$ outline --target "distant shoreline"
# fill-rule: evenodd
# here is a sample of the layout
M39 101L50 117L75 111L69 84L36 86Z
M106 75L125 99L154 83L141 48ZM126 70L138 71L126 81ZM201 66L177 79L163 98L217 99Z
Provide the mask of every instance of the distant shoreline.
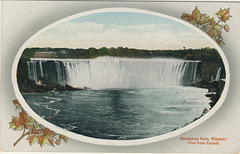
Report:
M189 60L213 61L221 60L221 56L220 55L216 49L207 47L198 49L188 49L170 50L149 50L141 49L125 48L121 47L115 48L109 48L103 47L98 49L94 48L84 49L54 48L26 48L23 53L22 52L21 58L27 59L34 58L56 58L63 59L61 58L70 59L93 59L98 57L107 56L115 57L132 58L173 58Z

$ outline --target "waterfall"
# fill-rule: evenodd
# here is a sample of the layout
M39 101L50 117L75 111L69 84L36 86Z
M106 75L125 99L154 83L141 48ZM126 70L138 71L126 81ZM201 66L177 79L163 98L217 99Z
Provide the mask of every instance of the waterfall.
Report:
M87 86L93 89L111 89L115 88L119 89L132 88L156 88L170 86L179 86L188 85L197 81L197 68L199 61L194 61L175 59L162 58L142 59L127 58L107 57L101 57L94 59L32 59L28 62L29 78L36 80L42 75L48 80L52 82L56 82L63 85L68 84L74 87L83 87Z
M40 59L39 63L40 69L41 77L43 77L43 72L42 65L42 61Z
M220 66L219 68L216 75L216 79L214 80L219 81L220 80L221 74L221 70L222 68Z

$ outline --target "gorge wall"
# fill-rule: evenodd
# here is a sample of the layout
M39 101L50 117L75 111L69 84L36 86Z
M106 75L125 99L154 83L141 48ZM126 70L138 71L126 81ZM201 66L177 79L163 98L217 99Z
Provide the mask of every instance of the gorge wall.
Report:
M221 68L220 73L220 78L225 79L226 74L225 73L225 68L223 62L220 60L216 61L202 61L200 64L200 77L203 83L204 82L208 82L212 80L216 79L217 74L219 70L219 68Z

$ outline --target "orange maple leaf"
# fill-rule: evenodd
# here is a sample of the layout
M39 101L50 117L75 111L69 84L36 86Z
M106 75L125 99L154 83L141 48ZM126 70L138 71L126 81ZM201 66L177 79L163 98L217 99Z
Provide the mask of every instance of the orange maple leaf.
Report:
M59 140L61 140L61 139L65 141L66 143L68 138L66 137L68 136L63 135L59 135Z
M31 133L33 134L37 134L41 132L43 130L41 129L35 129L37 130L32 130Z
M196 25L201 25L206 23L210 20L208 15L207 17L206 14L201 14L198 8L196 7L198 6L196 6L191 15L185 14L187 13L182 14L181 19L188 21L192 24L194 25L198 24Z
M215 25L215 21L213 17L210 21L210 23L212 26Z
M58 145L60 145L61 141L60 140L56 140L55 144Z
M228 21L230 17L233 17L228 13L230 12L230 8L226 9L223 9L225 10L219 9L221 10L216 13L216 14L221 21L226 22L227 19Z
M53 138L56 134L56 133L47 128L46 128L42 131L44 132L36 137L39 139L39 143L41 147L45 145L46 144L53 146L54 146L53 142Z
M183 13L181 17L181 19L188 21L189 17L189 14L185 13Z
M22 107L20 103L17 99L16 99L12 101L13 103L16 107L16 109L21 109Z
M196 24L198 20L199 20L201 16L200 12L196 6L195 8L191 15L189 15L188 21L193 24Z
M11 126L10 127L15 129L16 130L20 130L24 128L28 129L32 128L33 121L34 119L30 117L27 116L27 112L24 110L22 110L20 114L20 117L13 117L12 121L10 122Z

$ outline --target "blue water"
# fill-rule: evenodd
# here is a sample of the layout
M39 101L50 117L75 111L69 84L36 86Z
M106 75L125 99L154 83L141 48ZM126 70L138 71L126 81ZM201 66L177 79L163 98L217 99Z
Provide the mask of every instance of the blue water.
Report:
M138 139L156 136L170 132L175 129L183 126L192 122L193 120L201 115L204 108L209 108L209 99L205 97L206 89L180 86L178 87L147 89L130 89L126 90L122 89L70 91L35 94L23 94L23 96L30 107L39 115L48 121L67 130L83 135L96 138L107 139L127 140L132 139Z

